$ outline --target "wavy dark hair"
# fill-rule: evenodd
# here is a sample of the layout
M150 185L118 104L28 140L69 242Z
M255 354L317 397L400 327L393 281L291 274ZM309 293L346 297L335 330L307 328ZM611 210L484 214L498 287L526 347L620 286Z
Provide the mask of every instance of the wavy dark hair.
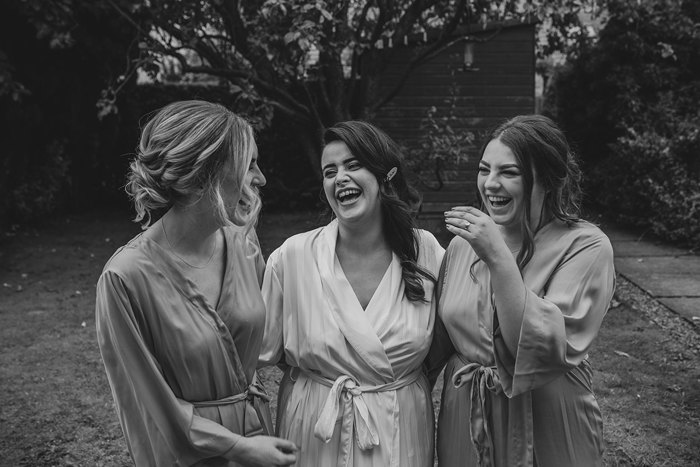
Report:
M421 199L419 193L411 186L406 179L402 153L397 144L384 132L368 122L353 120L338 123L326 130L322 139L325 145L335 142L343 142L356 159L377 178L384 233L392 250L400 259L406 298L412 301L426 301L422 277L436 283L436 278L428 271L418 265L419 243L414 216ZM394 167L398 170L391 180L386 180L388 172Z
M534 255L534 236L539 229L555 217L570 226L580 221L581 173L576 157L563 132L552 119L541 115L521 115L510 119L493 130L481 149L481 158L489 141L498 140L512 151L520 167L524 183L524 214L521 220L521 227L523 234L523 241L516 260L521 271ZM539 224L531 228L530 203L536 175L545 193ZM484 209L484 200L482 199L482 209Z

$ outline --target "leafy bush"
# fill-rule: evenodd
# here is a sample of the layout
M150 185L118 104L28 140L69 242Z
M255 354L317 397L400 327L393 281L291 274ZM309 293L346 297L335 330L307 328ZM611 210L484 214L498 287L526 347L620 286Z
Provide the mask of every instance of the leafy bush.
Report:
M470 154L475 151L475 138L474 133L460 129L463 125L456 115L458 90L454 82L450 89L450 95L445 101L447 110L441 113L437 107L433 106L428 109L420 124L421 136L419 143L419 147L410 149L405 162L417 180L417 184L420 188L438 191L442 189L445 182L455 178L461 165L467 162Z
M44 152L44 164L30 177L26 177L11 190L6 200L8 214L11 219L18 220L28 220L51 214L59 204L60 195L70 183L69 164L64 149L63 141L53 140Z
M627 208L619 211L620 219L639 225L641 219L656 235L672 240L700 245L700 179L684 164L682 154L690 147L697 148L700 143L700 122L679 121L674 127L673 132L666 134L649 125L638 125L638 129L629 126L626 134L618 138L611 147L613 152L606 166L606 183L614 189L605 190L598 196L607 206L621 206ZM599 179L601 171L597 169Z
M557 118L578 147L587 181L586 188L590 201L618 219L648 228L661 237L700 247L700 115L697 110L700 103L700 28L700 1L650 0L643 2L607 0L607 20L596 43L582 43L573 60L558 72L545 108Z

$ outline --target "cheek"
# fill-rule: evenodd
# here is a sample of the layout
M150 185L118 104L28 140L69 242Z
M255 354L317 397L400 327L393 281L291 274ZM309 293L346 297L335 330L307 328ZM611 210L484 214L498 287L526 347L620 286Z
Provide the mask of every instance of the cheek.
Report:
M334 189L334 185L333 181L328 179L324 179L323 182L323 187L324 193L328 202L332 202L333 201L335 196Z

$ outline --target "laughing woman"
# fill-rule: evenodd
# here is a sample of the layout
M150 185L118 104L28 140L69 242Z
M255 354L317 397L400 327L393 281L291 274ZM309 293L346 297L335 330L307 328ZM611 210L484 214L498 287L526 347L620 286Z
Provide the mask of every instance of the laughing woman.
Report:
M432 234L415 228L410 211L419 197L407 184L398 147L387 135L368 123L354 121L339 123L326 131L322 161L323 189L336 219L326 226L290 238L269 257L262 290L268 311L261 364L276 364L282 359L289 365L279 392L278 434L299 445L298 464L306 466L427 467L433 465L433 411L430 392L422 364L431 342L435 314L434 283L444 251Z
M602 418L591 387L592 370L586 356L611 301L615 282L612 247L607 237L595 226L578 218L579 172L564 135L550 119L542 116L519 116L497 128L482 151L476 183L485 211L469 207L454 208L446 213L447 228L456 235L447 250L440 284L439 313L456 351L447 364L438 428L438 457L440 466L593 466L602 464Z
M256 364L263 333L265 310L259 287L264 265L253 228L260 204L257 188L266 182L257 165L257 150L250 124L221 105L200 101L181 101L165 106L144 126L138 153L132 162L127 188L145 230L118 250L106 264L97 285L96 316L98 342L129 452L136 466L254 466L289 465L295 462L293 443L269 436L271 423L265 395L256 382ZM152 214L166 212L153 223Z

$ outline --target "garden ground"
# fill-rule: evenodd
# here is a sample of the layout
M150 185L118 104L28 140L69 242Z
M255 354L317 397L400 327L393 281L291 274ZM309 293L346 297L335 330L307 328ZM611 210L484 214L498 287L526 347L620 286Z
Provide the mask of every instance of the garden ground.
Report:
M139 231L129 220L129 213L115 212L75 216L34 227L16 226L0 231L0 427L0 466L121 466L130 464L96 344L94 325L94 288L102 267L114 250ZM700 333L697 327L676 315L620 275L615 298L590 356L595 371L594 386L604 416L607 466L675 466L700 465ZM291 234L320 224L317 215L306 213L264 214L258 229L265 255ZM273 392L280 373L273 369L264 372L267 388ZM439 384L432 396L439 402Z

